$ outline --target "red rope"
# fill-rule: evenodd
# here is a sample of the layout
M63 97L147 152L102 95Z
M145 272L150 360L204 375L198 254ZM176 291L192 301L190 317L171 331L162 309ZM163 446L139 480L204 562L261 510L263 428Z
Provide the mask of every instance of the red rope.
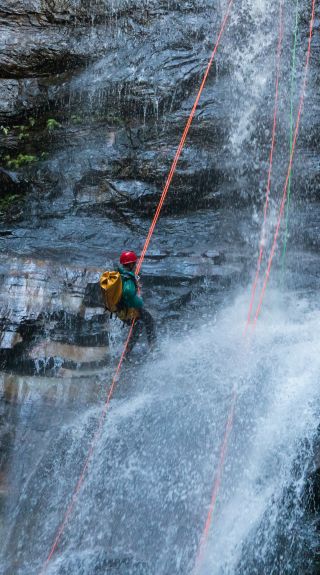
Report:
M78 481L75 488L70 502L65 513L63 520L58 530L52 547L39 575L44 575L47 570L48 565L59 543L69 519L77 501L80 490L84 480L97 443L101 436L104 422L106 414L128 346L129 341L131 337L134 323L133 321L118 364L99 422L97 431L96 431ZM168 191L189 130L212 64L225 27L233 0L229 0L227 10L220 29L216 43L208 64L194 104L190 114L181 139L162 193L158 206L153 219L137 266L137 275L139 272L142 264L162 208L166 196Z
M260 313L264 297L270 274L273 259L275 251L283 213L286 201L288 184L289 182L292 169L292 165L302 112L307 83L307 79L311 49L311 44L313 32L315 7L315 0L312 0L312 11L310 23L308 45L306 57L304 80L300 100L296 124L288 168L278 218L272 246L268 262L267 270L266 270L264 283L262 288L258 305L254 321L254 326Z
M209 510L207 516L204 529L201 537L195 564L193 575L197 575L201 567L206 544L207 544L212 518L220 487L224 466L229 437L231 433L233 425L234 415L236 400L236 393L233 389L233 394L232 401L227 421L226 428L222 444L218 466L214 482ZM305 66L305 72L302 93L297 118L292 149L289 162L288 171L284 188L282 201L278 221L271 253L269 260L267 272L254 322L255 323L260 312L265 291L271 268L272 261L275 249L285 202L288 184L291 172L295 146L297 137L302 110L305 91L307 82L307 76L311 50L311 44L314 22L315 4L315 0L312 0L312 10L310 23L308 47Z
M193 572L193 575L197 575L202 564L203 558L211 524L213 512L215 507L222 479L229 438L233 425L236 397L235 388L232 393L232 401L230 410L228 416L225 431L221 448L217 471L215 476L209 509L200 542L198 549L196 560Z
M63 520L57 532L48 556L39 575L43 575L46 571L49 563L58 545L67 524L69 518L75 506L80 490L85 478L88 467L94 453L94 451L98 441L102 435L103 425L110 402L121 368L127 349L128 344L132 334L134 322L132 322L117 368L113 377L111 385L99 420L98 427L95 433L86 458L79 478L75 488L70 502L65 513Z
M276 80L275 87L274 113L273 120L272 138L269 159L269 165L265 199L264 210L264 214L261 234L259 254L257 264L255 278L253 284L245 331L247 331L250 323L251 317L260 271L262 258L264 251L265 235L270 192L271 182L271 177L273 162L273 155L274 151L277 121L278 100L281 54L283 34L283 0L280 1L279 34L278 38L277 55Z

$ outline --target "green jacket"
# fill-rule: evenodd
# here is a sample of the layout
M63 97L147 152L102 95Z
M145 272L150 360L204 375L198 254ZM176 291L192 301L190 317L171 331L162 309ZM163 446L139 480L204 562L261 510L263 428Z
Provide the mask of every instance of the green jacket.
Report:
M121 266L117 267L121 275L122 283L122 295L121 302L125 307L130 308L141 309L143 306L143 299L137 295L137 281L134 273L129 271L125 269Z

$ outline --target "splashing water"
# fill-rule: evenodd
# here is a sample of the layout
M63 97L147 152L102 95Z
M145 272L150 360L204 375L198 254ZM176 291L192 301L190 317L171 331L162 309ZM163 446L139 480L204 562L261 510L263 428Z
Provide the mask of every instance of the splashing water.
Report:
M320 313L314 310L308 301L274 291L270 295L264 317L251 341L244 341L242 334L247 297L241 296L230 306L219 312L214 320L162 345L161 356L135 370L125 369L118 397L114 401L75 512L66 530L61 546L48 570L51 575L71 572L77 565L77 574L102 573L107 562L116 561L115 573L130 572L127 561L132 561L132 572L164 574L191 572L210 497L213 475L216 468L233 387L237 389L235 420L230 439L222 486L215 511L202 569L202 573L253 573L254 558L243 564L243 551L249 558L258 543L260 556L266 560L265 573L271 572L273 539L271 526L278 525L282 499L289 484L301 481L301 475L296 480L293 469L302 442L308 439L310 446L317 425L319 361L317 350ZM20 496L18 516L14 516L6 547L7 557L14 556L19 565L16 574L34 572L37 557L44 557L62 513L87 445L98 409L92 409L49 431L31 480L23 486ZM19 479L19 453L23 448L17 440L16 462L11 476ZM291 503L290 522L294 521L295 507ZM21 520L28 536L21 531ZM261 528L266 521L266 532Z
M210 301L199 301L199 318L203 309L208 316L206 322L195 320L192 329L186 319L187 334L183 335L183 323L179 324L179 333L162 341L158 355L142 364L125 367L76 508L68 524L61 543L48 568L48 575L75 573L82 575L109 573L122 574L166 575L191 573L205 521L233 390L237 391L235 418L229 441L223 477L201 568L201 575L306 574L311 564L303 545L314 543L315 534L304 519L302 499L319 413L318 386L320 362L318 348L320 313L315 304L315 291L304 284L302 295L271 289L255 332L245 341L242 335L249 301L249 290L218 311L212 310ZM49 405L34 404L29 430L18 423L14 438L9 476L11 492L4 514L5 535L2 539L0 567L3 574L28 575L41 570L85 459L100 410L94 404L82 409L64 408L58 403ZM233 50L234 77L236 84L231 115L233 122L229 147L235 161L251 141L260 104L270 98L276 41L276 28L271 25L277 13L277 3L248 0L232 21L232 31L247 17L253 25L246 25L241 48ZM97 388L104 390L111 374L107 371L97 378ZM251 158L249 145L245 161L248 166Z

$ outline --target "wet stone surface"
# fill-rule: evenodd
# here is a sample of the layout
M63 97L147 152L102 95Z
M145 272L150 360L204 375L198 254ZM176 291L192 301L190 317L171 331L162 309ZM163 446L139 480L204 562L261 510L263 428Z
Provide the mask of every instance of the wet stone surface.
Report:
M66 225L72 221L55 220L58 226L47 230L47 248L44 242L46 236L41 229L35 229L33 239L27 230L5 230L1 240L11 255L1 259L1 277L3 298L1 304L2 318L1 359L3 369L25 373L52 374L60 375L66 369L83 369L105 365L109 360L107 351L110 333L114 329L103 309L98 279L103 270L115 268L122 242L115 227L113 248L109 255L115 256L107 262L105 247L94 248L99 238L99 226L89 220L88 224L92 225L92 235L86 225L86 250L81 252L82 264L71 263L70 257L80 240L77 217L73 233L70 227L66 235ZM164 235L158 236L158 249L150 250L145 260L142 273L143 295L147 306L161 326L172 318L177 318L196 299L209 290L215 291L234 286L243 271L245 258L225 253L229 246L221 244L221 250L210 249L200 217L199 221L197 248L189 246L188 236L180 222L169 218L165 224ZM168 250L167 231L180 229L180 243L177 234L175 250ZM40 261L36 256L36 246L38 241L42 243L41 253L47 258ZM22 238L26 238L24 245L29 257L19 255ZM70 263L62 263L62 254L68 252ZM53 233L56 239L54 248L51 240ZM211 228L220 227L217 219ZM59 228L62 234L59 247ZM203 234L203 252L200 244ZM87 252L87 262L83 259ZM80 245L84 245L83 237Z
M48 541L58 522L65 501L52 499L52 469L61 483L66 468L73 470L63 488L69 495L73 478L83 462L96 419L95 407L105 401L106 389L127 332L104 313L97 281L102 270L114 268L122 249L141 250L223 16L224 4L207 0L180 2L173 0L76 0L0 0L0 365L2 372L0 383L0 541L8 534L7 565L0 564L6 574L28 575L39 570L33 563L38 549L43 553L37 514L42 507L54 518L47 535ZM186 333L202 318L206 323L252 277L257 254L270 145L278 6L241 2L226 31L194 119L141 274L144 302L155 318L160 336ZM204 426L179 416L187 406L196 411L194 398L183 392L178 400L174 394L161 408L160 395L154 409L146 410L140 429L134 401L145 401L140 381L132 383L132 366L124 365L124 384L117 392L114 404L126 420L126 400L134 399L129 427L104 446L104 464L94 486L94 504L115 516L115 528L120 539L126 531L120 522L132 504L130 450L153 468L173 441L179 447L172 460L168 451L168 467L160 465L152 489L159 490L160 512L171 469L177 474L162 520L166 531L169 517L178 530L167 533L177 551L175 567L185 575L197 538L190 516L202 524L198 508L188 507L180 481L187 469L186 486L195 472L198 499L203 467L197 459L203 447L218 449L220 438L210 435L218 424L224 425L226 414L203 410ZM308 82L308 98L297 146L292 205L287 260L286 289L303 293L319 289L318 259L319 235L319 130L318 73L320 26L317 16L312 51L312 69ZM53 573L78 573L152 575L153 566L144 561L143 537L137 537L142 556L137 559L129 553L115 556L99 544L83 548L82 529L71 555L60 548ZM281 72L281 97L270 206L272 224L276 216L289 154L289 119L290 53L293 11L287 6L284 40L286 47ZM306 48L309 6L300 6L297 81L301 81ZM146 536L144 517L133 514L129 528L133 538L140 519L139 535ZM146 493L135 492L137 507L148 506L149 480ZM157 521L147 527L152 547L157 541ZM145 345L142 341L132 364L136 368L144 355ZM1 508L9 511L10 531L1 524ZM193 440L198 441L191 470L188 450ZM313 495L318 488L318 467L311 476ZM217 369L211 365L201 382L207 394L207 375ZM313 506L311 522L317 521L319 507ZM118 462L125 491L119 490ZM251 566L262 572L261 563L254 558ZM293 104L296 111L300 92L297 88ZM34 454L42 456L34 470ZM108 539L108 520L103 519L105 533ZM117 486L113 494L109 473ZM281 540L276 552L282 558ZM167 381L161 399L168 392ZM168 573L175 571L169 561ZM33 490L34 473L38 482Z

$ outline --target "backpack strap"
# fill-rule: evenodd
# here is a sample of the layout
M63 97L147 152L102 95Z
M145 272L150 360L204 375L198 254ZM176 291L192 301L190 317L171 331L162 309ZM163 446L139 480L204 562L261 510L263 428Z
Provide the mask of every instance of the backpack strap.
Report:
M133 281L137 289L138 286L137 281L137 280L134 274L129 273L125 272L120 274L123 280L129 280Z
M136 289L138 289L138 286L137 281L134 275L134 274L123 272L125 273L121 273L121 276L122 282L130 280L134 282ZM120 311L125 309L126 310L130 309L123 303L123 301L122 296L117 306L119 310Z

